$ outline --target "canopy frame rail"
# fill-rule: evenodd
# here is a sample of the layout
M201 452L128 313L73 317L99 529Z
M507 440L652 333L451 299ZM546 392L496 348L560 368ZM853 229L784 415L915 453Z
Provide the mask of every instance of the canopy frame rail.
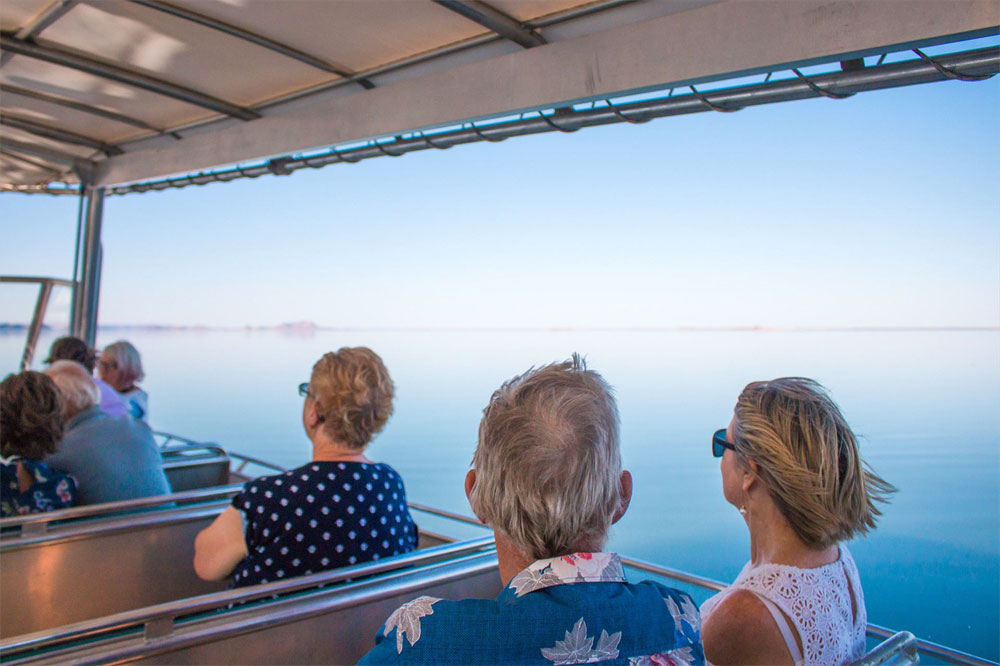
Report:
M605 98L603 107L594 103L585 108L572 108L562 105L509 119L478 124L467 121L454 128L440 131L419 130L384 139L372 139L363 144L345 148L335 146L320 153L281 156L255 164L194 173L181 176L107 187L108 196L164 190L269 175L287 175L302 168L318 168L339 163L351 163L382 156L397 156L428 149L447 149L453 146L484 141L499 142L508 138L555 131L574 132L582 128L624 122L637 125L658 118L710 111L732 112L752 106L825 97L839 100L861 92L950 80L985 80L1000 72L1000 46L984 48L930 57L913 48L918 58L807 76L797 69L779 69L768 73L761 83L741 84L699 90L694 84L672 85L667 96L633 102ZM791 71L794 77L774 78L774 73ZM684 86L690 91L686 94L677 94Z
M0 276L0 283L39 284L39 290L31 322L28 327L25 345L19 367L20 372L29 368L35 352L52 291L54 286L63 286L75 289L77 283L71 280L47 277L11 276Z

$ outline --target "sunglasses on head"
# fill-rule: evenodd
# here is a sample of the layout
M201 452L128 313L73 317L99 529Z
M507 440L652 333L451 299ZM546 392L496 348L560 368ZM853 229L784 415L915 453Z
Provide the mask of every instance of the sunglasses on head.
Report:
M724 454L725 449L727 448L735 452L736 450L734 446L726 440L726 429L719 429L713 434L712 441L712 452L714 457L721 458Z

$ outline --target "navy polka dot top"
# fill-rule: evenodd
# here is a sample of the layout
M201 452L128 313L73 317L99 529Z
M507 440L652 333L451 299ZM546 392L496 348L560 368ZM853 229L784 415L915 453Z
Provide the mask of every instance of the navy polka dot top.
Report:
M412 551L417 546L417 528L409 513L403 482L397 472L389 465L352 462L313 462L280 475L264 477L249 482L231 504L245 516L245 538L249 555L234 569L232 587L243 587L365 562Z

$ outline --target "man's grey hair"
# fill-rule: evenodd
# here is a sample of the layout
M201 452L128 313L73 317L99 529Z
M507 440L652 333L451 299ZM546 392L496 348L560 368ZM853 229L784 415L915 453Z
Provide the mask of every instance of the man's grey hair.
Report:
M45 374L52 378L63 397L65 414L68 419L96 405L100 398L99 390L89 373L83 365L74 361L66 360L58 360L45 370Z
M477 516L506 537L526 555L539 560L579 551L601 550L607 537L607 532L621 504L621 466L618 411L610 386L575 353L570 360L532 369L504 383L490 398L480 425L478 445L472 462L477 475L469 499Z

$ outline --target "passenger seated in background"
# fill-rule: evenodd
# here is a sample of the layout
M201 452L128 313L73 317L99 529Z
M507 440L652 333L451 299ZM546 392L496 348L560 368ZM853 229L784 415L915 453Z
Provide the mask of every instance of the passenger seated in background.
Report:
M705 661L699 636L700 618L695 602L686 594L653 582L627 583L619 555L601 552L611 524L621 518L630 503L632 484L630 473L621 470L618 412L610 387L575 354L572 360L532 370L505 383L490 398L479 428L479 442L464 486L475 514L495 531L500 578L506 586L495 600L471 599L452 601L423 596L400 606L377 633L375 646L360 662L366 664L572 664L600 662L685 665Z
M123 397L110 385L101 379L93 377L97 356L96 351L90 348L85 341L77 337L67 336L59 338L52 343L48 358L43 362L50 364L59 360L70 360L79 363L85 367L90 374L98 388L100 394L99 407L110 416L115 417L130 414L130 410Z
M171 493L171 489L162 467L162 459L148 424L126 417L111 418L96 405L99 395L96 385L83 366L75 362L62 360L54 363L45 371L59 388L64 404L65 433L57 452L44 460L48 464L71 474L79 481L79 504L91 504L124 500Z
M221 580L232 574L232 587L242 587L322 571L408 552L417 547L417 529L409 513L403 481L390 465L372 462L363 452L374 436L383 429L393 410L394 385L380 357L365 346L325 354L314 366L310 382L299 385L299 392L304 398L302 422L312 446L312 462L288 472L251 481L226 510L195 539L194 571L205 580Z
M22 514L55 510L73 506L76 494L76 481L71 477L39 461L48 454L55 452L63 431L63 403L57 388L50 378L38 372L27 371L9 375L0 384L0 484L0 516L5 517Z
M144 378L140 355L131 343L121 340L109 345L101 352L98 367L98 373L101 379L113 387L122 397L129 409L131 415L136 419L148 422L148 393L134 384Z
M727 501L737 507L749 526L751 558L731 586L703 604L705 654L713 664L801 664L838 666L855 661L864 653L867 621L864 597L856 565L843 542L874 527L879 512L873 501L884 502L895 489L869 469L860 456L855 436L826 390L812 379L785 378L749 384L740 395L729 428L715 432L712 452L721 459L723 493Z

